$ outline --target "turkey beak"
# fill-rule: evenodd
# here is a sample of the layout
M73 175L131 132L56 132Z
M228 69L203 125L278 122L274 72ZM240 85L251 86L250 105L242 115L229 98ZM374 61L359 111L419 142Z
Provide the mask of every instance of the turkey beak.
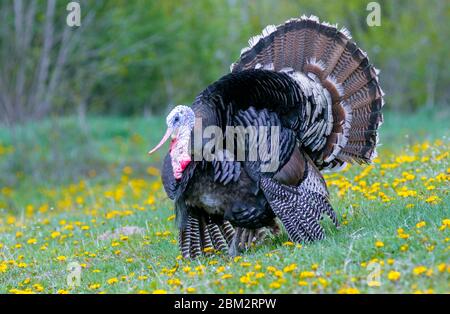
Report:
M173 130L172 128L168 128L165 134L161 140L158 145L157 145L151 150L147 153L150 155L154 153L156 151L166 142L173 132Z

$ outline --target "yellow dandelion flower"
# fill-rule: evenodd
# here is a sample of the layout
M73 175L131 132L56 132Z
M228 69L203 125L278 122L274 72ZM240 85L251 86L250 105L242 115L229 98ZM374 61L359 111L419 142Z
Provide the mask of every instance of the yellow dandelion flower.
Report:
M377 240L375 243L375 246L378 248L384 247L384 243L381 241Z
M63 262L67 260L66 256L60 255L62 256L57 256L56 259L58 261Z
M8 269L8 267L6 263L1 263L0 266L0 273L5 273Z
M446 268L447 268L445 263L442 263L438 265L438 271L441 272L445 272ZM0 271L1 273L1 269L0 267Z
M427 272L428 268L422 265L418 266L413 269L413 274L416 275L421 275Z
M157 289L153 291L153 294L167 294L167 291L162 289Z
M343 288L342 288L338 290L338 294L359 294L360 292L357 288L345 287Z
M230 274L225 274L220 277L223 279L228 279L234 277Z
M269 288L274 289L279 289L281 286L282 285L278 282L272 282L271 284L270 282Z
M252 280L248 277L250 276L244 275L246 276L241 276L240 278L240 282L246 284L247 284Z
M38 292L42 292L44 289L44 287L40 284L34 284L33 287L33 289L37 291Z
M288 273L294 271L297 267L297 265L295 264L291 264L289 265L285 267L284 266L283 272Z
M421 228L425 226L426 226L426 222L425 221L421 221L416 224L416 228Z
M176 278L172 278L170 279L166 282L170 285L177 286L181 286L182 284L180 280L181 279Z
M318 280L319 284L323 286L324 288L328 286L328 281L324 278L320 278L322 277L318 278Z
M24 290L16 289L10 289L9 292L13 294L34 294L34 292L29 289Z
M256 274L255 277L255 278L259 279L265 277L265 274L261 272L260 272Z
M275 272L277 269L275 267L271 266L268 266L266 267L267 271L271 272Z
M118 278L114 277L109 279L108 278L107 282L110 286L111 285L118 283Z
M414 156L402 155L397 157L396 157L395 161L399 164L404 163L410 163L415 161L418 159Z
M311 278L315 277L315 273L310 271L302 271L300 274L300 278Z
M390 271L388 274L388 279L391 281L398 281L400 279L401 273L397 271Z
M187 266L185 266L182 268L183 272L187 273L191 271L191 267Z
M37 243L37 239L33 238L31 238L27 240L27 244L36 244Z
M16 222L16 218L13 216L8 216L6 220L6 223L9 225L11 225L15 223Z
M275 276L280 278L283 277L283 272L279 270L275 271L274 274Z
M441 202L441 198L437 197L439 196L433 195L431 196L426 199L425 200L426 203L433 204L439 204L437 203Z
M402 239L407 239L409 238L409 234L405 233L403 228L399 228L398 230L397 228L397 236Z
M149 196L146 202L147 205L154 205L156 201L156 197L155 199L154 195L149 195Z

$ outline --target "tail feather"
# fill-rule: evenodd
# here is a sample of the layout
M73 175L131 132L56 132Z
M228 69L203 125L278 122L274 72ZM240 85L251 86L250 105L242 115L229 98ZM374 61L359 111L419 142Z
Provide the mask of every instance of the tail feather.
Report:
M215 224L211 223L208 226L209 231L213 240L214 248L219 251L223 251L227 250L228 247L227 242L224 238L219 227Z
M234 228L227 220L220 224L212 221L211 217L207 216L195 216L190 213L183 226L181 226L179 234L179 244L182 256L185 258L194 258L217 251L227 251L232 239L234 235Z
M233 226L228 221L224 221L224 222L220 227L222 233L228 245L230 244L233 239L234 233L235 231Z
M191 226L190 241L191 246L190 247L190 254L192 257L196 257L202 254L201 240L200 235L200 226L199 219L191 216L188 219L188 224L189 222Z
M376 141L373 140L382 121L381 108L384 104L383 99L383 93L379 85L378 72L369 61L367 54L352 41L350 33L345 28L339 29L334 25L319 22L318 18L302 16L298 19L292 19L281 25L267 27L261 35L253 37L248 48L244 49L238 61L230 67L233 72L257 68L279 71L289 68L302 73L312 73L316 76L320 83L331 95L332 129L323 145L322 154L316 154L314 162L322 168L340 166L344 162L370 162L374 154L367 155L367 151L375 151ZM373 135L361 137L361 131L367 131Z
M341 55L336 65L332 71L331 74L336 80L339 84L340 83L344 82L360 65L362 61L366 58L366 54L361 50L357 46L354 42L348 41L345 49Z
M186 221L186 225L184 229L185 230L180 231L179 234L179 243L181 252L183 257L190 257L191 255L190 248L191 250L191 233L192 235L191 227L191 223L189 217Z

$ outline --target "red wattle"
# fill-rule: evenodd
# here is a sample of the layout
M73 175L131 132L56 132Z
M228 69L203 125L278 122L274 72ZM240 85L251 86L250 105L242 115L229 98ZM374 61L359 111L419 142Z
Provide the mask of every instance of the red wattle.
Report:
M184 170L191 161L190 158L188 159L184 159L180 161L180 163L181 171L185 171Z

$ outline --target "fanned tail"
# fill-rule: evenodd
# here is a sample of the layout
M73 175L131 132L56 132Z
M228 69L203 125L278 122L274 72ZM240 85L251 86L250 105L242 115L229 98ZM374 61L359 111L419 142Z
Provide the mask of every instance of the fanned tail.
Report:
M320 84L330 95L331 115L323 118L329 123L329 128L325 129L325 125L309 132L325 134L327 139L307 140L304 146L316 165L321 169L326 168L339 168L347 162L368 163L376 157L376 146L378 142L378 129L383 120L381 109L384 104L383 95L378 78L378 70L370 63L366 53L354 43L348 30L344 28L338 29L337 26L322 22L314 16L291 19L279 26L269 25L260 34L249 39L249 46L243 49L239 58L231 67L231 72L237 72L249 69L262 69L287 72L291 71L293 77L297 78L300 85L305 86L305 82L311 81Z

